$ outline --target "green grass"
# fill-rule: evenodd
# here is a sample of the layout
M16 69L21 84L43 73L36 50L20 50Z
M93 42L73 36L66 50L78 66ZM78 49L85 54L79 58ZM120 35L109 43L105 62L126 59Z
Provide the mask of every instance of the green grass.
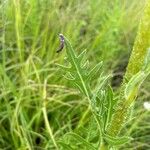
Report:
M128 60L130 51L131 51L136 34L139 20L143 11L144 2L141 0L126 1L122 2L119 0L91 0L87 0L83 1L79 0L68 0L64 1L60 0L53 1L43 0L39 1L35 0L26 1L24 0L20 1L14 0L11 1L5 0L0 3L0 11L2 14L0 21L0 75L0 148L9 150L56 149L58 146L58 141L64 137L64 134L74 130L78 125L81 118L86 111L88 107L87 99L82 96L70 83L62 77L62 72L56 64L64 61L64 53L56 54L59 44L58 34L62 33L69 38L77 53L81 52L87 48L87 55L90 61L90 65L93 66L98 62L102 60L104 63L103 71L108 73L121 74L125 73L125 66ZM143 101L148 101L150 97L149 92L149 87L148 78L141 90L133 112L133 116L124 130L134 138L134 140L124 145L123 149L133 149L133 147L146 150L150 148L149 142L150 134L149 111L144 110L143 105ZM90 112L84 121L85 127L90 130L94 130L95 126L93 123ZM98 76L92 81L92 87L97 82ZM118 83L113 87L117 90ZM112 82L117 79L114 77Z

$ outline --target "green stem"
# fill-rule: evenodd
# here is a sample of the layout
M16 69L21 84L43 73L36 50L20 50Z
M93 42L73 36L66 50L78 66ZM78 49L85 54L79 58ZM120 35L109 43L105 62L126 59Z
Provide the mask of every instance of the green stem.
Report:
M138 32L130 59L128 65L124 79L121 89L120 96L120 100L122 101L119 101L117 108L114 114L110 125L107 131L108 134L115 137L116 136L117 136L125 122L127 116L126 116L131 104L127 105L124 96L124 89L126 84L132 77L134 75L140 71L141 70L144 63L144 60L150 46L150 0L148 0L146 6L145 10L144 15L140 23ZM138 90L133 94L137 95Z
M148 51L148 49L150 46L150 0L147 0L147 2L143 18L140 23L138 32L134 45L129 62L127 68L125 76L128 80L134 75L139 72L142 68L145 58L146 55Z
M24 56L23 57L24 53L23 55L23 49L22 34L22 21L21 14L21 10L20 6L21 8L21 4L20 0L13 0L14 5L15 17L15 24L16 38L17 47L18 49L20 62L23 62Z
M45 122L45 125L49 134L54 145L57 150L58 150L58 147L53 134L50 124L48 119L46 107L46 102L44 102L44 105L42 109Z
M109 150L108 145L104 144L103 142L102 145L101 145L99 150Z

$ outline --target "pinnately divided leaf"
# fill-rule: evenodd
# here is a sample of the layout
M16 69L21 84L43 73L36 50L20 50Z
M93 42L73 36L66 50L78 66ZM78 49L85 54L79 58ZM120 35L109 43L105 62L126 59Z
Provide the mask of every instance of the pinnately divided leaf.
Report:
M80 54L77 56L74 51L74 50L69 41L65 36L64 39L64 40L66 48L67 58L66 60L69 62L70 66L68 67L60 65L58 65L66 71L65 79L66 78L70 80L74 82L72 82L80 91L81 92L88 97L89 100L91 100L93 95L91 90L90 87L90 81L94 76L100 69L102 65L102 62L99 63L89 71L87 73L87 69L85 69L85 66L87 66L87 61L85 62L83 62L86 52L86 50L85 50Z
M65 78L66 78L71 81L71 83L77 87L81 93L82 93L88 98L94 117L99 125L99 130L102 134L103 131L104 133L110 121L113 113L114 102L113 99L113 91L109 85L108 87L108 82L111 76L112 75L104 76L101 71L95 90L90 88L90 83L94 76L99 72L102 67L102 62L99 63L94 67L91 70L87 71L87 67L85 70L85 66L87 65L85 60L84 57L87 51L83 51L78 57L76 54L69 41L65 36L64 39L64 43L66 48L67 58L68 66L66 66L58 65L62 68L63 68L66 73ZM84 143L84 144L87 148L88 149L93 150L91 149L95 150L95 147L87 141L82 137L81 136L74 133L65 134L73 139L74 139L80 143ZM68 148L67 145L62 145L65 146Z
M78 88L80 92L84 94L88 99L91 105L93 112L95 112L95 114L102 117L102 115L107 125L109 123L111 116L113 107L112 102L113 101L110 97L110 94L112 98L113 92L109 87L107 90L108 80L110 79L111 75L105 76L102 75L102 72L101 72L99 77L98 82L95 89L93 90L91 90L90 85L90 83L94 76L99 72L102 67L102 62L99 63L94 67L90 70L88 72L87 69L84 68L86 62L84 61L84 57L86 53L86 50L85 50L78 56L76 55L74 50L71 45L69 41L65 36L64 38L64 42L66 47L67 59L66 59L69 63L69 67L67 66L58 65L66 71L66 75L64 77L69 80L70 80L73 85ZM105 114L108 113L108 115Z

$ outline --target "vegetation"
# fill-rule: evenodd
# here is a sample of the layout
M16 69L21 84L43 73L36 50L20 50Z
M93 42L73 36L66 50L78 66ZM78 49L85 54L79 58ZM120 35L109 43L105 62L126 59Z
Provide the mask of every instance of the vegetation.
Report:
M150 70L149 60L150 56L149 52L150 42L150 18L150 1L148 0L146 5L143 0L124 1L114 0L110 1L94 0L77 1L71 0L62 1L34 0L27 1L15 0L10 1L5 0L0 3L0 9L2 16L0 22L1 35L0 46L0 128L0 148L9 150L13 149L18 150L51 149L88 149L92 150L101 149L140 149L146 150L150 148L149 140L150 136L150 125L149 120L150 112L143 108L143 102L150 99L148 77ZM65 46L62 52L57 52L59 45L58 34L63 32L64 41L61 41L61 47ZM144 10L144 5L146 8L138 30L136 30ZM133 49L126 72L125 70L132 47ZM67 57L64 63L65 54ZM86 61L85 56L90 60ZM135 38L137 31L138 32L136 39ZM69 41L72 41L72 47ZM138 93L137 101L135 100ZM135 39L135 43L133 47L134 40ZM124 72L125 74L122 82Z

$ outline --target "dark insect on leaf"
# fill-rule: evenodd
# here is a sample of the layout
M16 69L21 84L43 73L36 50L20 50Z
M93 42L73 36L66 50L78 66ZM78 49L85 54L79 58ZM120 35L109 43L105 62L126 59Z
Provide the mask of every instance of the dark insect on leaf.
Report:
M60 43L60 47L59 48L56 52L58 53L63 50L65 44L65 40L63 34L59 34Z

